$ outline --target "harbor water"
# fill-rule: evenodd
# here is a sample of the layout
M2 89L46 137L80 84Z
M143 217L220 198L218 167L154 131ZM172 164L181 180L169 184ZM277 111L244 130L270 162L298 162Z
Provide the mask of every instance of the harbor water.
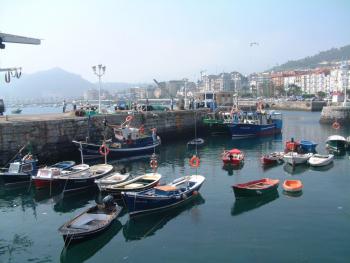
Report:
M206 177L199 196L182 206L159 213L155 213L130 219L127 213L123 213L106 232L94 239L65 249L63 240L57 231L61 225L101 199L98 192L93 191L68 196L56 193L35 190L33 186L28 185L17 188L8 188L0 184L0 262L212 262L350 262L350 245L350 166L349 153L336 157L333 164L317 169L304 165L293 168L285 164L264 168L259 161L263 153L283 150L285 141L292 137L296 140L307 139L319 143L317 149L319 153L326 153L325 141L328 136L334 134L349 136L350 130L343 128L335 130L329 125L319 125L319 113L285 111L284 116L284 124L282 136L243 140L233 140L227 136L206 136L204 146L197 150L201 160L200 167L196 170L187 163L196 150L187 148L186 144L189 138L162 145L159 151L159 165L158 172L163 175L162 182L168 182L180 176L198 173ZM258 199L235 200L231 185L266 177L280 179L278 194ZM124 168L134 175L151 171L148 156L113 161L117 169ZM244 166L238 169L224 167L220 158L222 150L236 148L243 151L246 155ZM285 179L300 179L304 185L302 194L295 196L288 195L282 191L282 184Z

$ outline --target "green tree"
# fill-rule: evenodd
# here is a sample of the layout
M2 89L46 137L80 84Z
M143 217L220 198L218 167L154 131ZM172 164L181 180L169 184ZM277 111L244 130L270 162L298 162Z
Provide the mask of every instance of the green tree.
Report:
M302 91L300 87L294 84L289 84L287 93L289 97L290 96L300 96L302 93Z
M317 97L321 98L321 99L325 98L327 94L326 93L322 91L318 91L317 93Z

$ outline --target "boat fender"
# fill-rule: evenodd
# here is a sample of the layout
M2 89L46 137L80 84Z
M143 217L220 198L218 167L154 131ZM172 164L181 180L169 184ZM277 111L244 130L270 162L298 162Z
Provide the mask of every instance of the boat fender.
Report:
M183 195L182 193L182 199L186 199L187 197L188 196L184 193Z
M99 153L103 156L107 156L109 154L110 150L104 143L99 149Z
M199 194L198 191L193 191L193 195L195 196Z
M189 163L191 167L195 167L195 168L199 167L200 163L200 159L195 155L189 160Z
M337 130L338 129L340 128L340 124L336 121L332 124L332 128Z
M150 166L152 169L156 169L158 167L158 163L157 160L153 159L150 161Z

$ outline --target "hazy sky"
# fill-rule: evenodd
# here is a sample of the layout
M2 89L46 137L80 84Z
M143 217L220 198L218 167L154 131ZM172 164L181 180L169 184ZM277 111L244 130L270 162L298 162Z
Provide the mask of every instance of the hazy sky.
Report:
M7 44L5 51L0 49L0 67L15 66L23 66L24 72L30 73L51 68L57 66L80 75L89 80L96 81L91 69L92 65L102 63L108 66L104 81L151 82L153 78L160 80L176 79L186 77L192 79L198 78L200 69L207 70L208 74L235 70L245 73L264 70L292 59L301 58L334 47L338 47L350 44L350 1L330 0L326 1L318 0L291 1L271 0L212 1L178 0L111 1L105 0L94 1L36 0L0 0L0 32L36 37L44 39L41 46L34 46ZM259 46L250 47L249 42L259 42Z

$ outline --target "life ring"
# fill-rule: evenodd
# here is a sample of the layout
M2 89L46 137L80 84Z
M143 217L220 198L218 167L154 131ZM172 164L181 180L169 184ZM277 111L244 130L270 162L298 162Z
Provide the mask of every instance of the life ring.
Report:
M133 118L134 117L130 115L128 116L127 116L125 121L128 122L130 122Z
M194 155L189 161L189 163L191 167L195 167L195 168L199 167L200 163L200 159L196 156Z
M337 129L341 128L340 127L340 124L336 121L332 124L332 128Z
M109 154L110 150L104 143L99 149L99 153L103 156L107 156Z
M150 166L152 169L156 169L158 167L158 163L157 160L153 159L150 161Z

